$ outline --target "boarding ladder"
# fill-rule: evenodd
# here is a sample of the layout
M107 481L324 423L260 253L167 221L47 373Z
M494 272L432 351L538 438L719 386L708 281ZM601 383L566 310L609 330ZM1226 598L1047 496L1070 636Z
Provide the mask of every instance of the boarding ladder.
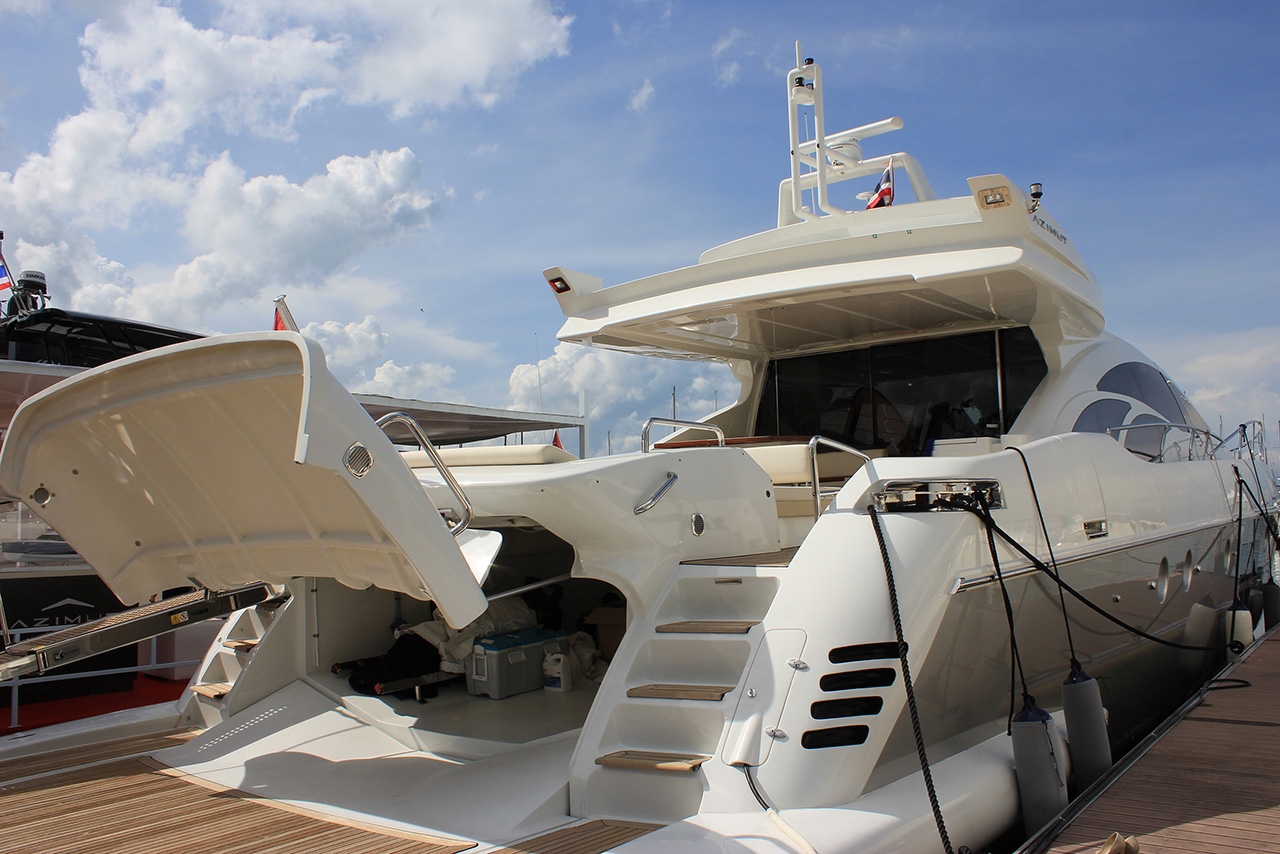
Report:
M201 590L161 600L7 647L0 655L0 682L31 673L43 673L69 663L157 636L193 623L226 615L234 611L257 604L275 595L277 589L265 583L258 583L224 591Z

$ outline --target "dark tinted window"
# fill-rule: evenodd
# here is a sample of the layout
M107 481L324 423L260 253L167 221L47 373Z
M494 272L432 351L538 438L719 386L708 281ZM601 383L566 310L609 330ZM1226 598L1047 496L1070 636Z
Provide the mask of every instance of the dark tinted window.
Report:
M1108 428L1122 425L1126 416L1131 409L1131 404L1117 399L1105 399L1096 401L1085 408L1080 415L1072 428L1072 432L1105 433Z
M1047 374L1047 367L1041 350L1030 329L1025 327L1001 330L999 340L1004 386L1003 390L1004 432L1010 431L1025 404Z
M1184 423L1184 417L1176 398L1164 376L1152 366L1144 363L1131 362L1118 365L1110 370L1099 380L1097 387L1098 391L1118 393L1141 401L1173 423Z
M1167 427L1132 427L1124 432L1124 444L1127 449L1149 459L1154 459L1162 454L1163 446L1163 441L1168 428ZM1149 424L1160 423L1163 419L1147 414L1142 414L1135 417L1130 424Z
M977 436L998 436L1007 430L1047 371L1039 346L1027 328L889 344L863 349L776 360L769 366L756 423L756 435L803 436L822 435L866 449L884 449L909 456L926 452L933 440ZM997 379L997 346L1005 378L1005 400L1002 414Z

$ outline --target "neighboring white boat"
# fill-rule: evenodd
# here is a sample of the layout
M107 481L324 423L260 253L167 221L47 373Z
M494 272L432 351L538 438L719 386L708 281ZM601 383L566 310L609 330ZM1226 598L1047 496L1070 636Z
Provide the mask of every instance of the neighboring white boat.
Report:
M1002 174L971 178L965 195L937 199L909 154L862 159L861 141L901 126L897 119L826 135L820 67L798 60L788 79L793 174L779 188L779 228L709 250L694 266L615 286L561 267L545 272L566 316L562 340L669 357L726 360L742 383L737 401L672 437L637 453L580 460L541 445L400 453L327 371L319 345L288 332L210 337L88 371L28 401L17 413L0 457L0 489L29 502L129 602L187 583L219 591L259 581L278 586L268 603L234 613L196 678L188 704L153 714L145 726L206 726L194 740L154 755L187 776L333 816L487 849L604 820L613 835L591 850L897 852L941 850L912 729L918 729L950 843L978 850L1016 825L1021 808L1006 721L1028 693L1054 712L1073 657L1100 681L1113 744L1121 750L1211 673L1231 637L1251 638L1271 554L1264 523L1277 498L1256 430L1242 427L1224 444L1172 382L1140 352L1104 331L1100 292L1066 229ZM507 691L566 648L558 637L475 646L464 679L441 682L429 702L359 693L333 665L386 653L395 621L456 637L506 591L551 584L561 595L543 622L571 633L585 624L612 661L598 683L571 669L572 690ZM836 207L831 184L903 169L917 200L853 212ZM4 744L0 759L138 731L134 718ZM799 108L814 106L816 138L800 138ZM1026 551L1097 608L1067 596ZM1011 631L1024 675L1011 691ZM1066 776L1071 756L1051 756Z

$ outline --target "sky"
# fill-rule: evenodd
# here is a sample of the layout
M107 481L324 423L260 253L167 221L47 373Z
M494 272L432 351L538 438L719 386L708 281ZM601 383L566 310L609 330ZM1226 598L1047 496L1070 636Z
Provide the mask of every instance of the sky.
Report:
M789 173L784 75L794 62L796 40L823 65L829 132L901 115L906 129L866 142L866 157L905 149L919 160L939 196L967 195L967 177L999 172L1020 186L1043 183L1045 207L1067 230L1102 286L1108 329L1147 352L1187 391L1212 426L1255 418L1280 419L1280 328L1275 298L1280 271L1280 60L1274 48L1280 5L1272 2L862 3L694 2L690 0L212 0L0 0L0 226L10 267L46 271L54 304L209 333L270 329L273 297L283 293L305 334L323 343L332 371L353 390L424 399L577 414L580 389L588 390L592 453L635 449L644 418L671 413L673 387L679 418L698 418L737 394L727 367L638 358L555 341L563 317L540 271L558 265L603 277L606 286L693 263L703 249L776 226L777 183Z

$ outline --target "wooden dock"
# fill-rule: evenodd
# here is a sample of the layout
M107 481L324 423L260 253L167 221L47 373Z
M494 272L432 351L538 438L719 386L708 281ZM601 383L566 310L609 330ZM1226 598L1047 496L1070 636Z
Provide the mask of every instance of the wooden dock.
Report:
M1280 633L1273 633L1253 648L1230 676L1250 683L1245 687L1213 689L1113 783L1066 826L1049 846L1035 849L1053 854L1095 854L1112 833L1136 837L1142 854L1280 854Z

